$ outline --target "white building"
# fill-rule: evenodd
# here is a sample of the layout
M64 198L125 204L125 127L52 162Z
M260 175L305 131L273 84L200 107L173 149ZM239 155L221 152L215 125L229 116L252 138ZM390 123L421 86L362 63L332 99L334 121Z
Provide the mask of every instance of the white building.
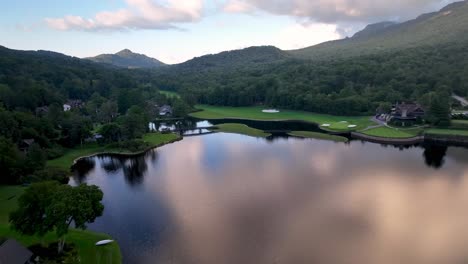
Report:
M67 104L64 104L63 106L63 110L66 112L71 110L71 105Z

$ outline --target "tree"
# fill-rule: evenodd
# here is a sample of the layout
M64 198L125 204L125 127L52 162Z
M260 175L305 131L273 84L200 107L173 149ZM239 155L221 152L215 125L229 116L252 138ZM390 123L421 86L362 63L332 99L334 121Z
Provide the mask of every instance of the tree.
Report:
M56 182L43 182L31 185L19 199L18 209L10 214L10 221L14 230L26 235L37 235L42 238L47 233L54 230L59 238L58 252L61 253L65 244L65 236L68 232L70 226L73 222L75 227L81 229L85 229L87 223L93 223L97 217L102 215L104 208L101 202L103 198L103 192L96 186L81 185L77 187L72 187L68 185L61 185Z
M52 203L53 198L59 188L59 184L56 182L41 182L30 186L18 200L18 209L10 214L10 220L13 229L23 234L31 236L36 235L42 238L46 233L53 230L53 224L49 221L47 212Z
M57 236L60 238L58 251L61 252L65 244L65 236L68 232L70 226L73 222L76 228L82 229L86 229L86 224L94 222L96 218L102 215L104 208L101 202L103 198L103 192L96 186L90 186L83 184L77 187L72 187L68 185L62 185L57 192L52 201L51 205L47 208L47 212L49 220L48 222L52 223L55 228Z
M100 129L99 132L103 137L106 142L113 142L120 141L121 137L122 131L121 127L117 124L115 123L104 124Z
M127 114L120 119L122 130L122 134L128 139L133 139L142 137L146 131L148 126L148 121L143 109L137 106L132 106L127 112Z
M43 169L45 167L47 158L45 153L41 148L39 144L35 143L29 147L29 149L27 155L26 154L25 166L28 172L34 172L34 171Z
M11 140L5 138L0 136L0 184L14 184L18 182L19 178L19 174L21 159L21 157L18 150Z
M431 102L430 104L428 116L428 120L432 125L445 127L450 125L450 109L449 100L445 97L441 95L437 94L431 98Z
M190 110L190 106L188 105L183 101L179 99L175 99L177 100L174 100L173 111L173 115L177 117L182 117L186 116L189 112Z

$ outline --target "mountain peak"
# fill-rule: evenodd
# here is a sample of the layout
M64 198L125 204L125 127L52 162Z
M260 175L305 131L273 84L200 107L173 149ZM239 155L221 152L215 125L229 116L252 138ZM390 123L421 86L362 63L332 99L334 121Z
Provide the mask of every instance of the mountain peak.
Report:
M116 55L123 54L134 54L131 50L127 49L124 49L116 53Z
M165 65L165 64L158 60L147 56L142 54L133 53L130 49L125 49L120 51L115 54L104 54L91 58L87 59L100 63L110 64L118 67L127 68L154 68L159 67Z

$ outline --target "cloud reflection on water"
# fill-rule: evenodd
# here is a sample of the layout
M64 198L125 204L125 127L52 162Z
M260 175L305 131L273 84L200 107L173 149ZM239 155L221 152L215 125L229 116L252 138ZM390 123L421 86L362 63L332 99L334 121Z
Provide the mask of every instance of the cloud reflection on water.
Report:
M466 165L451 163L453 169L444 171L427 168L422 165L423 150L408 152L355 142L348 146L343 144L336 145L320 141L291 141L261 145L235 140L225 142L219 150L230 159L222 161L223 177L218 177L205 168L206 144L213 144L201 138L193 138L183 144L178 144L164 150L164 162L164 177L158 183L157 191L162 192L175 224L158 253L158 263L391 263L461 263L468 259L468 253L464 247L468 241L468 186Z

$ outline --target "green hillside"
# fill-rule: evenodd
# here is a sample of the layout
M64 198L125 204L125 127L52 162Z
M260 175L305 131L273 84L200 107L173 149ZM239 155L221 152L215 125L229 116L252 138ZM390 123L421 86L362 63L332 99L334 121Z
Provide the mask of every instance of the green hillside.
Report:
M189 95L197 103L224 106L244 106L265 105L280 108L339 115L373 115L379 106L400 101L417 101L427 107L434 98L448 99L451 92L468 97L468 13L468 1L449 5L438 12L423 15L416 19L400 24L385 22L371 25L351 38L326 43L300 50L285 52L272 47L258 47L206 56L178 65L168 67L155 73L155 82L163 89Z
M114 54L104 54L94 57L86 59L99 63L108 64L119 67L124 68L155 68L160 67L166 65L159 60L152 58L148 57L144 55L135 53L127 49L126 49Z
M437 46L448 42L459 41L466 41L468 38L468 1L463 1L451 4L437 12L422 15L415 19L399 24L389 24L385 22L369 26L364 30L351 38L324 43L314 46L302 49L289 51L295 56L302 58L318 59L339 58L354 56L376 54L383 52L388 52L424 46Z

